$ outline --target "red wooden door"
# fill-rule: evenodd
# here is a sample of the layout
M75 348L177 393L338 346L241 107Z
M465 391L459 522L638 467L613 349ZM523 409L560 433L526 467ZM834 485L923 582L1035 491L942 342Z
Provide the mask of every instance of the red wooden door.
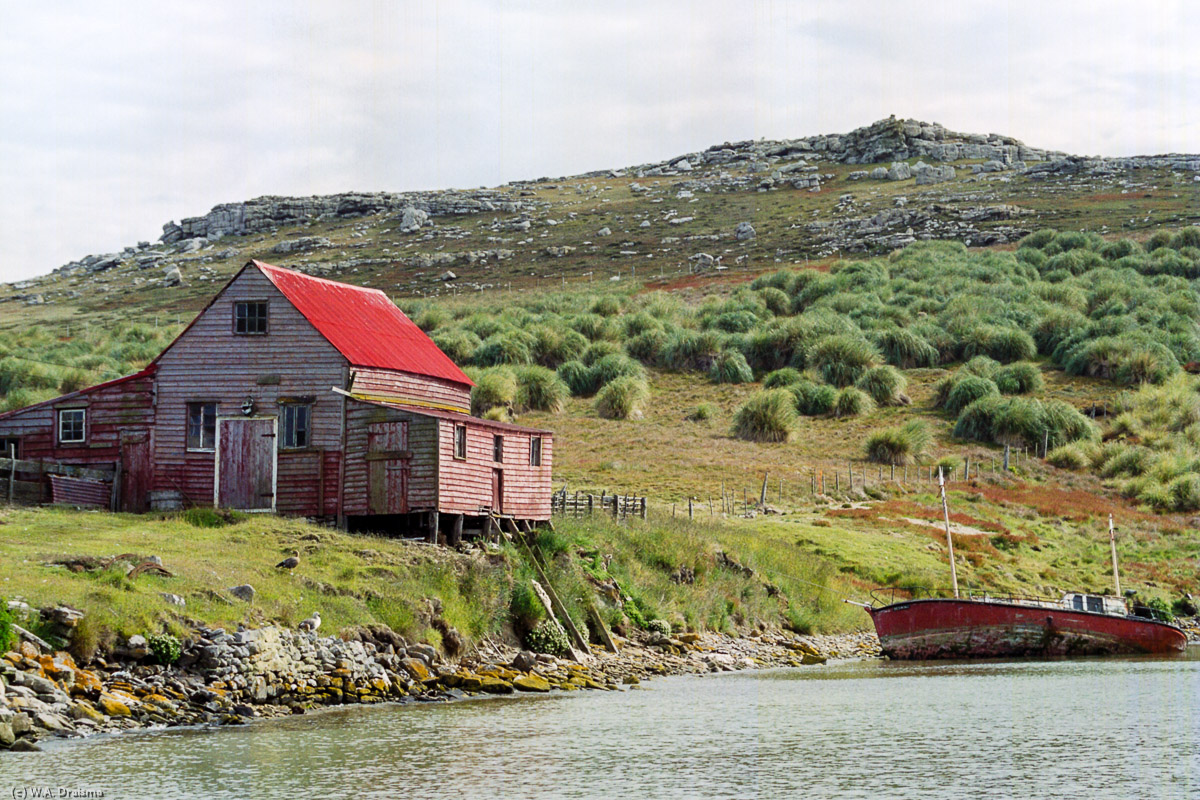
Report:
M496 513L503 513L503 474L502 469L493 469L492 486L492 510Z
M276 424L275 418L220 418L218 424L216 463L216 505L222 508L251 511L269 511L275 508Z
M142 513L148 509L148 495L151 483L150 435L148 431L121 431L121 463L122 464L120 510L129 512Z
M404 421L373 423L368 426L368 511L373 514L400 514L408 512L408 484L411 453L408 449L408 423Z

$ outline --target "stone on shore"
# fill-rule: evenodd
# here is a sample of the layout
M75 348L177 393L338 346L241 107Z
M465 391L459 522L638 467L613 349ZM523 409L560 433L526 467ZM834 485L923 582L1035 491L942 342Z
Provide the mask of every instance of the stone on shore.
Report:
M518 691L529 692L549 692L551 688L550 683L543 678L534 675L527 675L516 678L512 683L512 687Z

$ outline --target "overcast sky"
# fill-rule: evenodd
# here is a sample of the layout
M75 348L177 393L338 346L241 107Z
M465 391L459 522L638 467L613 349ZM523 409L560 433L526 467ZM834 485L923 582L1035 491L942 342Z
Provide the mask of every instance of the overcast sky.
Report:
M479 186L653 161L725 141L845 132L891 114L941 123L958 131L1009 134L1035 146L1086 154L1200 152L1200 15L1172 2L690 2L516 3L486 2L131 2L43 3L0 0L0 282L42 274L70 260L158 238L163 222L203 214L214 204L259 196Z

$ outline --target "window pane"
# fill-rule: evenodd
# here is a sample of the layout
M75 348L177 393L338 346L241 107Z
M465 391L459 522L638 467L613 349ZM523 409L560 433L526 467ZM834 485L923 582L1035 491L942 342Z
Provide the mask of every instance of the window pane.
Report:
M267 302L239 302L234 304L234 328L236 334L261 334L267 332Z
M310 407L306 405L287 404L282 407L281 414L281 419L283 430L283 448L303 448L309 446L309 435Z
M59 442L64 443L76 443L84 441L85 421L85 412L82 408L72 410L64 410L59 412Z
M215 446L216 420L217 403L188 403L187 408L187 441L186 446L188 450L212 450Z
M533 466L541 466L541 446L542 442L541 437L531 437L530 458L530 464Z

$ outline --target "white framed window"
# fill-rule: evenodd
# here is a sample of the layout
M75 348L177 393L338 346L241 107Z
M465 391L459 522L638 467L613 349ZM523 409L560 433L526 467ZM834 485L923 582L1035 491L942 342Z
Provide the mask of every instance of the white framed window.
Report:
M542 460L542 436L533 436L530 440L530 466L541 466Z
M187 435L186 450L191 451L210 452L214 450L215 446L217 403L213 402L189 402L187 406Z
M86 409L63 409L58 411L58 443L63 444L80 444L86 442Z
M288 403L281 406L281 413L283 432L282 447L286 449L297 449L309 447L310 441L311 406L307 404Z

